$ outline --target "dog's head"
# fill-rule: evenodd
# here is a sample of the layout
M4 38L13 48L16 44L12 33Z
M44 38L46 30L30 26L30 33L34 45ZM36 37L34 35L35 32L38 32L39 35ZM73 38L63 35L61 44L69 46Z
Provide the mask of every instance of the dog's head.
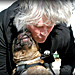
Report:
M38 48L39 48L38 45L35 43L35 41L33 40L29 31L26 31L19 34L18 34L18 36L13 40L13 44L12 44L13 59L15 63L19 62L19 61L23 61L23 60L30 60L36 58L37 56L41 56L41 54L39 53L39 51L38 51L39 49ZM25 40L23 41L23 40ZM24 42L25 41L25 42Z

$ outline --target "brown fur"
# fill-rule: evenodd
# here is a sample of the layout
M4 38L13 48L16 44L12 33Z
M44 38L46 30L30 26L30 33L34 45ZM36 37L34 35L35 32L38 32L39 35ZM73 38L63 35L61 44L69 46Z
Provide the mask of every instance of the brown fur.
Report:
M31 48L26 47L28 46L23 46L23 48L21 48L21 50L14 52L14 40L13 43L12 47L13 53L13 60L16 64L21 61L33 60L33 59L41 56L40 51L39 53L38 48L34 41L33 42L32 46L31 47ZM50 75L50 74L45 67L38 65L40 66L33 66L28 68L27 71L27 75ZM37 62L44 63L44 61L40 59L39 60L29 63L30 64L39 63ZM13 72L14 75L16 69L14 69ZM24 49L25 49L25 50L24 51Z

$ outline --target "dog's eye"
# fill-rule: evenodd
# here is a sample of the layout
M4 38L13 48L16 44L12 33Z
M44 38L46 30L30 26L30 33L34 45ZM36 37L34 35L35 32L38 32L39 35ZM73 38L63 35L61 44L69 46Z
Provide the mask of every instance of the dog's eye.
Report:
M18 45L20 46L16 45L15 44L14 51L15 52L21 50L22 46Z

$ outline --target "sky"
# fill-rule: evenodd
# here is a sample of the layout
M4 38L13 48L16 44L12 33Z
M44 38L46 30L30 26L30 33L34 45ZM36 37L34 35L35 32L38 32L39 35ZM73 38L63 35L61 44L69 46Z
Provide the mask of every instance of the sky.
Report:
M11 0L13 1L9 0L10 1L7 0L3 1L5 0L2 1L0 0L0 12L5 9L9 7L9 6L15 1L17 0Z
M9 7L12 3L16 1L17 0L10 1L12 0L4 0L6 1L2 0L3 1L0 0L0 12L5 9ZM73 32L74 38L75 36L75 10L74 13L72 16L71 20L71 24ZM75 3L74 2L74 4L75 4Z

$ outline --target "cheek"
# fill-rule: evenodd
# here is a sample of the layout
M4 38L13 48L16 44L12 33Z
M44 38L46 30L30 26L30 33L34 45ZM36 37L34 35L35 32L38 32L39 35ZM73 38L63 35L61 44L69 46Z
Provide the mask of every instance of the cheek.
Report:
M50 33L54 27L55 26L52 26L47 28L47 32Z
M31 33L34 32L34 27L29 25L28 27L27 25L27 28Z
M31 33L32 35L36 35L38 33L38 29L36 27L32 26L28 26L27 28Z

